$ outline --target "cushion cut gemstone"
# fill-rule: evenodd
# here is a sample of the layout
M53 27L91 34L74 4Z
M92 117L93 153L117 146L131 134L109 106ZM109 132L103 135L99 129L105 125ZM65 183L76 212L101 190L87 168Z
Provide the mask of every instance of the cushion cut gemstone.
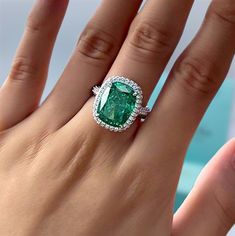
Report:
M112 87L107 87L104 91L102 95L99 103L97 112L100 119L101 120L107 124L108 124L115 127L120 127L125 124L131 115L135 107L136 100L136 96L133 94L135 93L134 89L130 86L121 82L113 82L111 86Z

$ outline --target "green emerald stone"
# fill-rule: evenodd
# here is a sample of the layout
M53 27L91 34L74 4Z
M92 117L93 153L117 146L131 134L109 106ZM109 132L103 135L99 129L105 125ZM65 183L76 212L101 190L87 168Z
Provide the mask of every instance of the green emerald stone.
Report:
M125 124L131 115L135 107L136 100L136 96L134 95L135 91L132 87L121 82L115 82L113 83L112 83L111 87L107 87L104 91L102 95L99 103L97 112L100 119L101 120L107 124L108 124L115 127L120 127Z

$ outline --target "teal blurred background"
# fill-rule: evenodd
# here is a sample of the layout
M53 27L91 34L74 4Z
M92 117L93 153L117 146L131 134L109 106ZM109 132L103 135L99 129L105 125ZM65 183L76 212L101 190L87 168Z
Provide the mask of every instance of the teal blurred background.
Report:
M231 69L226 80L207 112L196 133L189 148L178 188L176 199L175 209L177 209L190 191L194 183L196 178L204 166L222 145L230 138L235 136L235 95L235 63L233 62ZM46 97L55 84L57 79L61 73L76 43L78 36L81 32L89 18L94 12L100 0L71 0L69 8L56 43L49 73L49 77L43 97ZM16 49L18 43L21 37L28 12L32 5L33 0L0 0L0 86L4 80L10 68L12 58ZM178 56L184 49L194 36L201 24L203 17L211 0L197 0L192 10L187 24L180 42L173 55L158 85L154 91L153 95L149 102L151 106L156 98L174 62ZM235 229L228 235L235 236Z

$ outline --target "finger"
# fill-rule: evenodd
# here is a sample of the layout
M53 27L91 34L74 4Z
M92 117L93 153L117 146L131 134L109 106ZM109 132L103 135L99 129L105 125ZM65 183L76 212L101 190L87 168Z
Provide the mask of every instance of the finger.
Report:
M183 204L174 216L173 227L173 235L188 236L186 235L197 236L221 236L226 235L227 233L235 222L235 140L232 140L219 151L202 172L193 189Z
M142 1L140 0L129 1L123 0L112 0L111 5L109 0L103 0L100 6L94 16L89 22L81 36L72 56L60 79L55 88L47 100L43 105L41 111L42 116L47 120L48 117L53 117L53 121L52 125L56 128L61 126L74 116L84 104L91 95L91 91L93 86L100 83L106 75L118 52L128 30L130 23L137 12Z
M48 67L53 47L58 31L66 10L68 2L68 0L37 0L28 19L23 37L13 62L12 68L6 81L0 91L0 130L8 128L19 122L35 110L37 107L41 97L47 75Z
M208 106L223 81L230 66L235 50L235 7L234 2L229 0L225 1L221 4L220 0L215 0L208 11L205 21L200 31L192 43L179 59L174 67L166 84L150 116L140 130L133 145L139 155L135 159L140 159L139 157L145 155L144 150L148 149L149 153L157 153L153 155L147 161L151 161L158 166L164 165L158 175L170 176L172 194L174 194L182 164L183 158L192 136Z
M156 83L175 47L183 30L186 20L192 5L193 0L181 0L181 2L169 0L149 0L141 12L136 17L132 23L126 39L112 67L109 72L107 77L114 75L118 75L125 76L137 82L142 87L145 99L144 103L151 93ZM84 122L89 123L91 130L95 129L102 137L107 136L108 141L114 135L95 123L93 119L91 110L93 99L90 99L88 103L84 107L83 111L90 115L88 117ZM137 122L128 131L115 136L121 139L125 136L130 138L136 130ZM79 119L80 113L67 125L73 129L79 127L77 123ZM171 19L176 17L177 21ZM90 106L90 110L86 108ZM114 143L117 139L113 139ZM124 137L124 143L126 140Z
M109 73L109 75L121 75L130 78L139 84L143 91L145 103L147 102L151 93L167 63L178 42L181 35L194 0L187 1L185 0L178 1L166 0L157 0L159 1L148 0L144 8L132 23L129 33L122 48Z

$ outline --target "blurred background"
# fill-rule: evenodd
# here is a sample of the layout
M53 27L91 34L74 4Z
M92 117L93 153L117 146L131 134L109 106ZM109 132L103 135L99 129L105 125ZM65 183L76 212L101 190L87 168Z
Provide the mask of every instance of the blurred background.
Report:
M221 146L230 138L235 136L235 59L223 85L207 112L194 137L188 152L179 184L176 198L175 209L177 209L185 198L192 187L196 178L203 167ZM56 82L64 67L75 45L79 35L90 17L94 12L100 0L71 0L70 4L55 47L49 73L49 77L43 97L45 98ZM8 72L18 43L21 37L26 19L29 11L33 3L33 0L0 0L0 85L2 84ZM175 60L185 47L191 41L201 24L210 0L196 0L188 21L186 28L179 44L166 69L150 100L149 105L152 106ZM229 234L229 236L235 236L235 227Z

